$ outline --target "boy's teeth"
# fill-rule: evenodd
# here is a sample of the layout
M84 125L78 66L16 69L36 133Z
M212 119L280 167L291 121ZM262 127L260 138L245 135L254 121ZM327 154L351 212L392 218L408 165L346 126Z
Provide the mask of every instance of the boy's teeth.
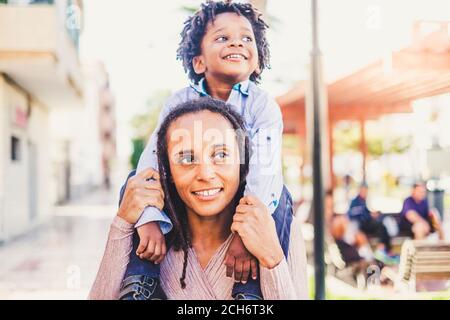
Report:
M229 55L226 57L227 59L230 58L245 58L245 57L239 54L233 54Z
M201 191L196 192L194 193L200 195L205 196L210 196L215 194L219 192L220 190L220 188L216 188L218 189L213 189Z

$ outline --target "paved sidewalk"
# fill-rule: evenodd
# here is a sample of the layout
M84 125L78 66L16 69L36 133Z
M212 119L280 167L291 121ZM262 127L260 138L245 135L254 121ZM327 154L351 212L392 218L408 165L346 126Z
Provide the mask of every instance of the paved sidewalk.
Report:
M98 190L88 196L68 205L55 208L55 215L50 222L18 238L0 246L0 299L85 299L96 274L103 252L106 241L109 225L117 210L117 196L110 192L103 190Z

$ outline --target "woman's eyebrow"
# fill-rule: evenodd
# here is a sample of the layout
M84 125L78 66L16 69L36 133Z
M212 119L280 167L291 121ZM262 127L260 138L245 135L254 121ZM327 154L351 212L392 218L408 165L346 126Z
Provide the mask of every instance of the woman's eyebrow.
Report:
M193 150L182 150L178 152L175 154L178 156L192 155L194 153Z
M228 147L228 145L224 144L215 144L214 146L213 144L213 149L220 149L218 148L227 149Z

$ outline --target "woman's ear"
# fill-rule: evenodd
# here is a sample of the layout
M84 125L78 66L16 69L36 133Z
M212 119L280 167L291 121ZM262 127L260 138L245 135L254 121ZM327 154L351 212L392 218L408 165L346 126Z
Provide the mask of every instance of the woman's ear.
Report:
M204 60L202 56L195 56L192 61L193 68L196 74L203 74L206 70L206 66Z

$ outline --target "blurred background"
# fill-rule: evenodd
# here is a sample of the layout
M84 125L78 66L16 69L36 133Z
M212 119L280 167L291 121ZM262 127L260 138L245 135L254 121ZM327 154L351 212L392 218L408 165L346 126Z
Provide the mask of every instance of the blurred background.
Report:
M0 299L85 299L98 268L112 217L116 214L119 190L130 170L135 167L163 104L172 92L187 85L188 80L175 54L184 20L197 9L202 1L192 0L153 1L139 0L0 0ZM318 4L319 42L322 54L323 95L326 99L322 125L324 189L332 193L333 216L345 215L362 182L369 186L368 208L395 217L401 211L403 200L411 194L411 184L420 180L426 182L429 204L441 218L446 240L450 236L450 3L445 0L412 1L362 0L319 0ZM312 179L310 117L307 107L310 87L311 21L311 1L277 0L254 0L270 27L267 35L271 50L271 69L264 71L261 87L275 97L281 108L284 122L283 169L285 181L294 198L296 214L304 219L303 234L308 244L311 282L310 289L314 290L312 241L315 233L311 221ZM361 274L340 252L334 234L326 238L325 261L327 265L326 296L331 299L450 299L449 249L445 242L436 241L442 252L432 257L438 266L429 278L432 284L420 287L415 268L410 275L402 263L387 267L379 263L372 264ZM408 239L391 226L389 230L401 261L407 259L401 248ZM425 262L428 271L432 265Z

